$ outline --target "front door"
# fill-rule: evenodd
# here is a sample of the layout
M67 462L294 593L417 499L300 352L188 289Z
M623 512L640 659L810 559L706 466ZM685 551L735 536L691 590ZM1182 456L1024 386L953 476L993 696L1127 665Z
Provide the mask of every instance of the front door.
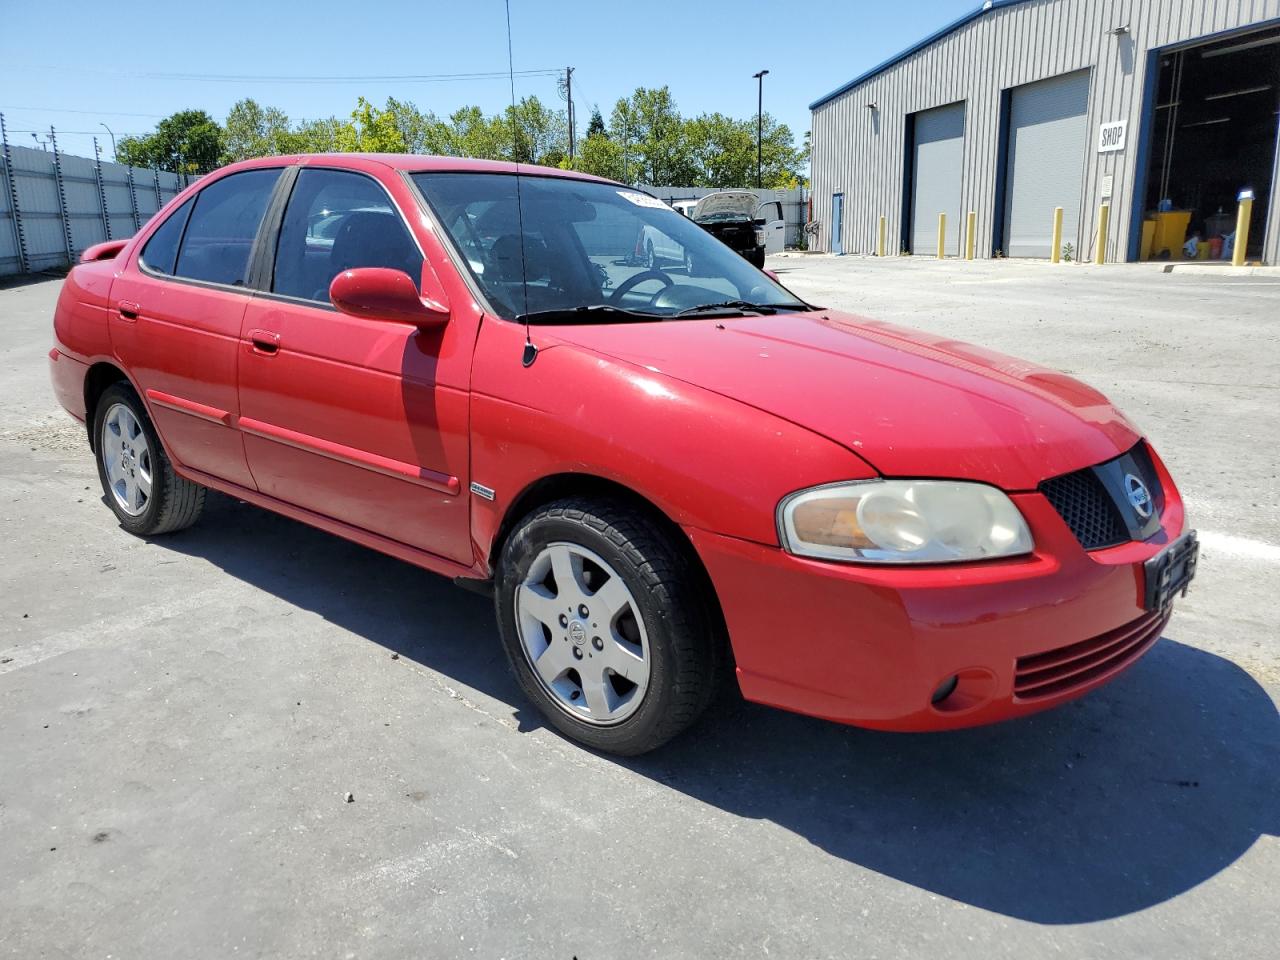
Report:
M832 254L843 255L842 234L842 218L843 194L838 193L833 195L832 202L832 220L830 245Z
M110 321L113 348L133 375L169 455L180 465L252 489L242 438L234 426L238 410L236 383L239 333L250 295L246 288L251 250L281 170L270 168L240 172L213 181L171 213L145 241L139 255L113 282Z
M468 526L468 399L466 383L471 345L454 323L428 333L408 324L358 318L339 313L328 301L331 278L349 268L372 266L400 269L421 282L424 256L384 186L370 175L307 165L300 170L283 215L270 287L251 302L244 317L240 348L240 424L250 467L261 493L463 564L473 563Z

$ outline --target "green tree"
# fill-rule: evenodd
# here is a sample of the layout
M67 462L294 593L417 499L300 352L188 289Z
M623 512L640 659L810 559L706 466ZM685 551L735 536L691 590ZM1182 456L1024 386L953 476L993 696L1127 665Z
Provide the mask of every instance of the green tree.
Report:
M408 148L394 108L394 101L388 100L386 108L380 109L361 96L351 114L351 125L349 129L340 131L338 141L344 151L358 152L399 153L407 152Z
M596 133L588 136L579 143L577 153L571 165L566 158L559 165L565 169L572 169L613 180L624 181L624 174L622 145L603 134Z
M222 151L222 129L204 110L185 110L173 114L159 122L155 132L144 137L125 137L117 144L117 157L122 163L191 174L208 172L218 166Z
M718 113L702 115L684 122L684 134L696 172L696 185L726 188L755 186L757 157L756 142L756 119L737 120ZM761 152L761 185L768 188L788 187L798 185L807 155L804 151L795 149L790 129L765 114L762 125Z
M695 183L697 171L692 159L682 120L668 89L665 85L659 89L637 88L631 97L617 100L610 122L614 139L620 138L628 167L634 162L638 169L629 171L630 181L656 186L687 185Z
M338 152L348 149L350 144L355 140L357 135L353 125L350 121L331 117L326 119L302 121L280 139L281 153L321 153Z
M453 156L486 159L509 159L512 133L509 123L501 117L487 117L478 106L469 106L458 109L450 115L447 127L447 149L443 152Z
M228 163L249 158L295 152L289 143L293 133L288 116L278 108L261 106L255 100L246 98L233 105L228 114L224 127L222 162Z
M518 162L557 166L567 153L568 137L568 124L566 111L553 111L544 106L536 96L529 96L521 99L515 107L508 107L505 112L506 123L512 128L512 139L515 145L514 154L508 153L510 157Z
M438 119L433 112L421 112L413 102L387 98L386 110L391 114L405 144L407 152L418 154L449 154L451 147L451 137L448 125Z
M603 136L607 135L605 123L598 106L593 106L592 113L587 127L586 134L587 138L598 135Z

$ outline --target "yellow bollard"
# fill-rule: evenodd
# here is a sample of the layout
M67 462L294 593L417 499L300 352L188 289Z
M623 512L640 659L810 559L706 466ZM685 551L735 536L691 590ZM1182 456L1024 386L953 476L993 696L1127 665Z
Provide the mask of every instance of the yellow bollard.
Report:
M969 211L967 220L966 243L966 259L972 261L975 257L976 229L976 224L977 216L976 211Z
M1062 237L1063 215L1064 212L1062 207L1056 207L1054 213L1053 222L1051 256L1051 263L1056 264L1061 261Z
M939 214L938 226L937 249L937 259L945 259L945 244L946 216L945 212Z
M1232 266L1239 267L1244 265L1247 249L1253 199L1252 192L1240 195L1232 259Z
M887 218L882 215L879 219L877 250L877 257L885 257L887 230Z
M1105 261L1106 248L1108 233L1110 203L1104 203L1100 205L1099 215L1097 241L1094 261L1096 265L1102 265Z

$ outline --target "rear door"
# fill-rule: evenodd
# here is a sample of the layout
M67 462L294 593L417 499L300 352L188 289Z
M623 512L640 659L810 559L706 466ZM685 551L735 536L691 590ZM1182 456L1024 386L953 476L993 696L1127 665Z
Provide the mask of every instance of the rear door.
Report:
M338 312L329 302L328 285L339 272L362 266L401 269L420 284L425 264L422 249L400 212L412 208L408 193L399 205L381 180L354 170L304 166L299 171L280 221L273 268L245 313L240 346L240 425L251 470L262 493L469 566L473 561L468 526L468 384L475 325L453 320L442 329L422 332L412 325L352 317ZM407 192L406 185L391 181L390 187Z
M139 388L170 456L181 465L245 487L253 487L240 434L234 427L238 409L236 385L240 327L250 296L247 285L253 246L283 168L265 168L237 172L212 181L165 218L112 285L111 331L114 349Z

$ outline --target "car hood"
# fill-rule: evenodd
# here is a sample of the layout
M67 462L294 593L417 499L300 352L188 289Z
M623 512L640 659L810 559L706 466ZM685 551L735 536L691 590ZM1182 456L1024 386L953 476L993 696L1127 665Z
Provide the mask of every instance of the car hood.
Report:
M1100 392L1066 375L964 343L830 311L769 316L556 328L555 337L591 351L635 364L734 399L807 428L849 448L885 476L940 477L986 482L1010 491L1033 489L1043 480L1111 459L1131 447L1140 435Z
M696 222L715 216L719 218L731 217L748 220L753 219L760 203L755 194L742 191L724 191L711 194L700 199L692 210L691 218Z

